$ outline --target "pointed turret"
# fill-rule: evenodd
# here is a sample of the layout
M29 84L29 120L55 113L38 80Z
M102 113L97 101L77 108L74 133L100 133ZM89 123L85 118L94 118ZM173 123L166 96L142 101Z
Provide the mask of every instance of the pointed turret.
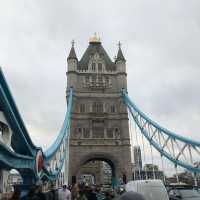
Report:
M117 56L115 62L120 61L126 62L126 61L122 52L121 48L121 44L119 41L118 46L119 46Z
M75 51L74 46L74 40L72 40L72 45L68 58L67 56L67 60L68 68L67 73L76 71L77 67L78 61Z
M121 44L119 41L118 46L118 51L116 59L115 57L115 62L117 69L117 71L121 73L120 77L119 75L120 79L124 80L123 76L125 75L126 77L126 61L122 52L121 48ZM123 82L121 85L122 88L126 88L126 86Z
M75 59L78 60L75 52L74 45L74 40L72 41L72 45L68 58L67 56L67 60L71 59Z

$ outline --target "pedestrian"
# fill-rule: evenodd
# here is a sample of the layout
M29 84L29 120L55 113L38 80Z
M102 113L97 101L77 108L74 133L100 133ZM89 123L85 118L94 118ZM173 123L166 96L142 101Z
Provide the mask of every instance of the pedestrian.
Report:
M35 192L35 188L36 190L35 186L32 186L28 192L27 195L22 197L21 200L35 200L36 199Z
M104 200L112 200L111 194L110 191L106 191L105 193L105 197Z
M78 183L78 190L79 192L78 193L77 200L88 200L86 196L85 187L84 183L80 183L79 185Z
M75 184L72 189L72 200L88 200L85 193L85 187L84 183L78 183L80 184Z
M42 185L40 184L38 185L36 185L35 191L34 200L46 200L46 196L45 195L42 191Z
M65 183L62 188L58 190L58 199L61 200L71 200L71 193L69 189L67 188L67 184Z
M98 200L102 200L106 197L101 193L101 188L98 186L96 186L95 191L97 199Z
M48 195L47 199L50 200L57 200L58 198L57 199L57 194L54 183L51 183L50 190L48 193Z
M85 188L85 194L88 200L97 200L97 196L96 195L92 188L93 187L88 186L86 187Z
M136 192L130 191L128 192L126 192L120 196L118 200L148 200L146 199L145 199L143 195Z
M15 188L12 196L10 199L11 200L20 200L21 190L19 188Z

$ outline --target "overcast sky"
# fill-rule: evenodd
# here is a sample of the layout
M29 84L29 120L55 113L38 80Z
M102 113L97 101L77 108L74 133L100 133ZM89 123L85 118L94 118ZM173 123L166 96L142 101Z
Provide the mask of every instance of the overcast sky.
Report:
M66 107L65 95L66 83L66 61L71 45L71 39L75 40L75 47L79 60L87 47L89 38L95 31L100 36L104 47L112 59L117 54L117 44L120 39L122 43L122 49L127 60L128 86L129 94L138 107L151 118L164 127L183 135L200 140L200 38L200 0L129 0L125 1L109 0L94 1L96 0L75 0L71 1L63 0L34 0L30 1L0 0L0 62L13 95L34 143L45 148L52 142L61 127Z

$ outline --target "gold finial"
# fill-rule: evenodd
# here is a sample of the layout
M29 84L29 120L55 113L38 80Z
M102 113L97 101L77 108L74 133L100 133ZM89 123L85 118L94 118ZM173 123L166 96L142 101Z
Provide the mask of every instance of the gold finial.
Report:
M97 35L95 31L94 36L92 36L89 40L89 42L98 43L100 42L100 37L97 37Z

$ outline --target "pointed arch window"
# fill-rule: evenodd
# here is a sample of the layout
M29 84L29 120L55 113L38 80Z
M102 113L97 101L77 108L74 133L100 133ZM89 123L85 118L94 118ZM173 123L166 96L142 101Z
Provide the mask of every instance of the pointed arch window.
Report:
M111 106L111 113L115 113L116 112L116 108L114 104L112 105Z
M80 104L80 113L85 113L85 104Z
M90 138L90 129L88 128L83 128L83 138Z
M98 63L98 72L102 72L102 63Z

